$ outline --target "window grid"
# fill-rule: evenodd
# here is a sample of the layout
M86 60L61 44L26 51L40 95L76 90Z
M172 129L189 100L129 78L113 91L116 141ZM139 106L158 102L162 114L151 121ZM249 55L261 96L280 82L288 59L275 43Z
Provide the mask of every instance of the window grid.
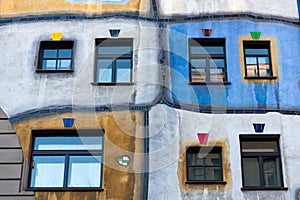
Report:
M99 130L87 130L88 134L83 136L87 137L92 136L96 136L102 139L101 149L97 150L39 150L35 149L35 140L33 140L33 148L31 156L29 183L29 188L33 189L46 188L68 189L77 188L93 188L97 189L97 188L101 189L102 185L102 176L103 166L102 162L103 158L103 148L104 140L103 133L99 134ZM71 172L70 165L71 167L70 158L75 156L96 158L94 157L101 157L100 164L100 175L99 179L100 183L99 186L94 187L86 187L88 186L79 187L69 186L68 180L70 181L69 173ZM35 158L41 158L43 157L47 157L50 159L57 157L64 157L63 185L58 187L57 186L51 187L36 187L33 185L33 175L37 172L34 172L35 162ZM75 131L64 131L66 132L59 130L46 130L47 135L43 134L44 130L42 131L38 131L34 134L33 139L40 137L54 137L59 136L74 137L78 137L77 132Z
M279 141L279 136L268 136L264 135L259 137L248 136L247 135L243 136L240 136L241 150L241 154L242 158L241 161L242 167L243 187L246 188L254 188L261 187L259 188L278 187L283 187L283 181L281 161ZM276 144L276 148L275 152L267 152L269 150L259 149L255 152L243 152L243 142L253 142L254 144L260 142L275 142ZM249 170L244 169L246 166L244 162L245 159L256 159L258 163L258 176L260 176L255 178L259 179L259 185L249 185L251 184L247 183L247 177L254 176L256 175L254 174L246 174ZM268 178L268 173L264 168L265 161L274 161L275 159L275 172L273 172L274 179L274 183L273 184L269 183ZM262 151L266 151L266 152L262 152Z
M252 42L254 41L244 41L243 43L244 53L245 73L245 77L272 77L273 75L271 59L270 46L270 42L268 41ZM255 63L251 63L247 62L247 58L250 59L255 59ZM257 52L255 53L247 53L247 50L257 50ZM268 52L266 53L258 52L260 51L258 50L264 50ZM265 59L265 63L263 63L259 60L263 58ZM252 71L251 68L255 68ZM252 73L250 72L253 71Z
M227 82L226 62L225 39L217 39L219 38L211 39L200 39L194 38L189 40L189 60L190 82L195 83L203 83L208 82L206 83L219 82ZM199 53L193 53L192 50L193 47L214 48L222 48L222 52L216 53L203 52ZM192 63L197 60L202 60L206 63L202 66L196 66ZM217 66L214 60L220 60L224 63L220 66ZM217 73L213 72L217 69Z

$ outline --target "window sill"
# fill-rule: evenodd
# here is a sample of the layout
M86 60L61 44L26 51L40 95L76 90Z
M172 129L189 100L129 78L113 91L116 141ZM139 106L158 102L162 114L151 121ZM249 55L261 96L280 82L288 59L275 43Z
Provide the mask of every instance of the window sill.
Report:
M288 188L286 187L242 187L241 190L244 191L251 191L266 190L288 190Z
M277 79L277 76L272 76L258 77L246 76L243 78L248 79L267 79L268 80Z
M186 181L185 184L226 184L226 182L224 181Z
M48 187L40 188L42 187L38 188L29 188L25 190L28 191L42 191L46 192L51 191L51 192L56 191L104 191L104 189L102 188L64 188Z
M135 84L132 82L92 82L91 85L96 86L130 86Z
M232 83L230 82L189 82L189 85L229 85Z
M36 72L39 73L71 73L75 71L73 69L69 70L50 70L36 69Z

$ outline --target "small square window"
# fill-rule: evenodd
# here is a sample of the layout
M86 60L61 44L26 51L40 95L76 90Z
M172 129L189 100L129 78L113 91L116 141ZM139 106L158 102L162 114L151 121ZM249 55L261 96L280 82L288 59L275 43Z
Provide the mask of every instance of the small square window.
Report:
M258 188L279 187L283 187L282 173L281 164L280 152L279 147L279 136L250 136L246 135L244 136L240 136L242 163L243 187L248 188Z
M194 84L199 83L223 83L227 81L226 70L226 64L225 43L225 39L196 39L192 38L194 39L189 39L189 53L190 65L189 63L190 69L190 83Z
M96 63L96 67L95 82L100 84L115 83L132 83L132 49L133 39L96 39L96 57L95 55Z
M187 179L187 183L196 183L217 182L222 182L223 180L222 165L222 148L220 147L188 147L186 153L186 167Z
M268 78L273 77L272 64L271 59L270 46L270 42L268 41L244 41L243 44L244 55L245 71L245 77L248 78Z
M37 72L68 72L72 71L72 66L73 50L74 42L72 41L43 41L40 43L39 58Z
M35 189L38 188L59 188L63 189L68 188L102 188L102 174L103 140L103 135L102 130L80 130L81 135L79 136L76 131L71 130L69 131L50 130L48 131L34 131L33 136L33 146L31 158L30 171L31 176L29 182L29 188Z

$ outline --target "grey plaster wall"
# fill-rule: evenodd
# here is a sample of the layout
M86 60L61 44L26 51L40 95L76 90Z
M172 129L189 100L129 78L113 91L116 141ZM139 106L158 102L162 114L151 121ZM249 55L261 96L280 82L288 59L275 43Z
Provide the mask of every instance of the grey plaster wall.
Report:
M94 20L39 22L13 24L0 27L0 56L1 60L0 65L0 95L0 103L4 111L10 116L32 109L37 109L50 106L71 105L89 107L116 104L123 104L127 105L131 103L138 105L154 103L160 94L160 86L158 58L158 44L157 29L154 23L136 21L112 18L105 20ZM133 46L134 50L133 61L133 79L134 85L130 86L94 86L90 84L94 81L94 51L96 38L110 38L109 29L121 29L119 38L133 38ZM40 41L51 41L51 32L63 32L63 36L62 40L71 40L75 41L74 54L74 73L69 73L42 74L35 72L37 66L39 46Z
M151 153L150 158L150 176L149 199L157 200L162 199L207 199L212 200L216 199L251 200L267 199L286 200L297 199L297 193L300 188L300 175L298 172L298 166L300 166L299 143L300 116L289 116L276 113L260 114L229 114L225 115L219 114L214 115L210 114L204 114L187 111L173 109L162 105L156 105L150 112L150 150ZM229 161L231 182L227 186L228 190L224 192L210 191L209 186L203 191L196 192L190 192L182 191L179 186L181 180L178 179L178 174L179 150L181 144L199 144L197 136L198 132L205 132L209 133L209 141L217 141L221 140L226 142L228 147L227 157ZM255 133L253 126L253 122L262 122L266 124L263 134L280 134L280 146L284 184L289 190L265 191L242 191L241 161L239 135L248 134L253 134L259 137L259 133ZM164 153L165 147L174 153Z

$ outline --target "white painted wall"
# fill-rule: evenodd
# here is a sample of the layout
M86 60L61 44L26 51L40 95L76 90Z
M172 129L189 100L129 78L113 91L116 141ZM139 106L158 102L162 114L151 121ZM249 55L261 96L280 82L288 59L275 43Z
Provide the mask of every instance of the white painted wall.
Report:
M150 166L152 166L150 173L150 178L149 199L153 200L160 199L222 199L245 200L274 199L279 200L296 199L296 192L300 190L300 175L297 170L300 165L299 142L300 116L296 116L282 115L277 113L259 114L229 114L225 115L219 114L216 115L199 113L173 109L163 105L156 105L150 112ZM209 132L209 140L223 139L227 141L228 147L229 161L231 173L231 183L230 190L221 195L208 190L206 193L196 192L185 193L180 190L177 174L180 142L198 142L197 135L198 132ZM253 122L264 122L266 126L263 134L280 134L280 145L284 183L284 187L288 187L288 191L241 191L242 184L241 167L241 161L239 135L244 134L256 134L259 138L259 134L254 131ZM173 153L165 153L167 148Z
M257 13L267 15L271 15L290 18L298 18L297 1L295 0L286 0L283 4L283 1L277 0L270 1L268 0L248 0L244 1L238 0L209 0L211 1L203 0L159 0L160 13L165 16L178 15L197 15L201 14L222 13L244 13L242 12Z
M115 104L123 104L134 103L138 105L153 103L160 94L160 82L158 58L158 48L157 29L155 24L147 22L140 22L131 20L117 19L111 19L107 20L92 20L70 21L40 22L13 24L4 26L0 26L0 86L0 104L3 110L10 116L32 109L37 109L45 107L66 105L87 106L97 106ZM94 51L96 38L110 38L109 29L121 29L119 38L134 38L134 53L133 80L136 85L130 86L92 86L91 84L94 80ZM39 47L39 41L51 41L51 32L63 32L63 40L75 40L74 66L75 72L70 74L54 73L56 74L46 74L36 73Z

